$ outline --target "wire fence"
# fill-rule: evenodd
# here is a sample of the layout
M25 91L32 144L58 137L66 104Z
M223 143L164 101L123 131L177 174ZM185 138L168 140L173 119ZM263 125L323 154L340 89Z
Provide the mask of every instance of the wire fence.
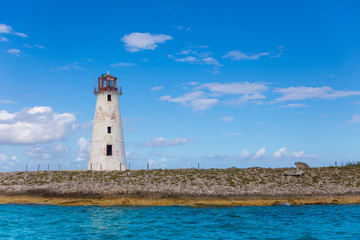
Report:
M87 166L86 168L80 168L76 169L72 167L67 164L61 165L60 163L56 164L52 164L48 163L46 164L42 163L30 164L26 163L25 168L26 169L18 169L21 171L60 171L81 170L100 171L107 170L102 168L104 167L100 163L100 169L95 169L91 163L88 170ZM120 163L120 165L119 169L112 169L122 171L127 170L146 170L165 169L172 169L170 168L160 168L152 167L149 162L146 162L146 166L145 168L141 168L131 169L131 162L128 162L128 164L127 169ZM330 162L328 167L339 167L356 166L360 166L360 161L352 161L342 162L334 161L333 165ZM198 162L196 167L200 170L200 162ZM185 167L188 168L195 168L195 166L193 167Z
M88 170L88 168L84 169L75 169L67 168L66 166L62 166L59 162L59 164L49 164L51 163L43 164L38 163L36 164L27 164L26 162L25 169L23 169L27 172L34 171L58 171L77 170L85 170L102 171L104 170L102 166L102 164L100 164L100 169L95 169L91 163ZM112 169L115 170L123 171L125 170L140 170L138 169L131 169L131 162L128 162L128 167L127 169L120 163L119 169ZM142 169L145 170L149 170L160 169L162 168L151 168L150 164L148 161L146 164L146 168ZM198 161L197 165L197 169L200 169L200 164Z

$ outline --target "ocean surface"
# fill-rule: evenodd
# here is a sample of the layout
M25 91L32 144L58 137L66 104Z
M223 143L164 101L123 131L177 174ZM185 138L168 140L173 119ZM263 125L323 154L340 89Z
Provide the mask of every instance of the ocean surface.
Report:
M33 205L22 205L6 204L0 206L0 239L147 239L288 239L360 239L360 205L319 205L297 206L247 207L203 207L199 208L182 206L160 207L127 207L73 206Z

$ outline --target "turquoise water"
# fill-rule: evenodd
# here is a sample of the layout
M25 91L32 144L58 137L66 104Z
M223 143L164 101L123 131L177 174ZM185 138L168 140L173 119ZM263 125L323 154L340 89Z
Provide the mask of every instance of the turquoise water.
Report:
M0 206L0 239L7 239L288 239L360 239L360 205L328 205L294 206L253 207L212 207L196 208L179 206L163 207L117 207L79 206L75 207L44 205L17 205L8 204Z

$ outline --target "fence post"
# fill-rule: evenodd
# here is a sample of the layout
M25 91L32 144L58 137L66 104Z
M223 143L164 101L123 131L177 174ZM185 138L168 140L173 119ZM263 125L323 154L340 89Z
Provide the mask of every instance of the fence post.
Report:
M26 173L28 170L28 164L26 164Z
M129 171L130 169L130 161L129 163Z
M90 170L92 171L93 170L92 167L92 162L90 165Z
M60 172L60 164L58 164L58 169Z
M120 161L120 172L122 169L122 163Z
M48 172L49 170L49 162L48 164Z
M149 163L147 161L147 170L149 170Z
M39 163L38 166L38 170L39 172L40 165Z
M100 171L102 171L102 164L100 164Z

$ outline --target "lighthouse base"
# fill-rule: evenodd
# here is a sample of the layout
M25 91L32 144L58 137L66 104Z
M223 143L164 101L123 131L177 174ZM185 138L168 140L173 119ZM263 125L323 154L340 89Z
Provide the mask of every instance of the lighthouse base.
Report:
M100 171L107 170L113 171L114 170L118 170L122 171L126 170L126 161L124 149L123 142L91 142L90 149L91 149L89 157L88 166L88 170Z

